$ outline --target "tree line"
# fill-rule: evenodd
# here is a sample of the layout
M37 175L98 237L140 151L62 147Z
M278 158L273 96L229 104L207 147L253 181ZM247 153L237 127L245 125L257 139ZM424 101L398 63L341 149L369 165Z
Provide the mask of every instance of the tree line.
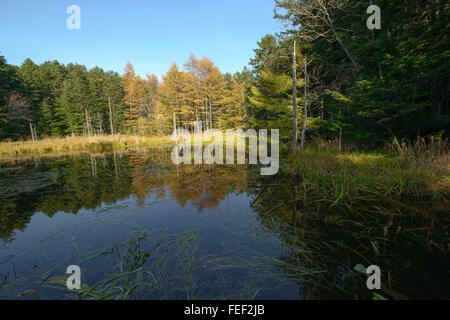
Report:
M257 91L252 90L250 101L257 99L255 119L264 123L281 121L287 125L288 107L290 79L294 69L291 62L294 46L296 42L297 69L301 78L297 86L304 89L298 105L304 105L306 96L308 120L307 124L308 134L329 138L345 137L364 145L377 145L394 137L414 138L418 135L434 135L450 127L450 110L448 106L450 65L448 45L449 4L445 1L405 0L356 1L352 0L277 0L275 8L275 18L287 26L280 34L265 36L259 43L251 63L256 80ZM381 9L381 30L370 30L367 26L367 6L377 4ZM276 105L284 101L285 111ZM299 121L304 120L300 109Z
M450 126L450 112L448 106L450 60L448 46L449 5L443 1L410 0L376 1L382 10L381 30L369 30L366 24L366 8L374 1L334 0L277 0L275 4L275 17L287 26L284 32L264 36L258 43L248 67L234 74L224 74L207 58L198 59L192 54L182 67L174 63L160 81L156 75L137 76L130 62L125 67L123 75L96 67L88 70L84 66L73 64L64 65L52 60L38 66L27 58L20 67L8 65L4 57L0 57L0 139L36 138L50 136L124 133L170 135L175 126L191 129L195 121L202 121L204 128L278 128L282 139L288 140L302 131L309 137L313 136L357 142L361 145L380 145L395 136L401 138L413 138L418 135L438 134Z
M84 66L76 64L63 65L57 61L49 61L37 66L31 59L25 60L20 67L7 64L5 57L0 56L0 73L1 77L0 92L0 139L10 138L17 139L27 137L31 138L70 135L87 135L123 133L168 135L173 132L174 126L188 128L192 127L195 121L202 121L207 128L245 127L247 123L244 105L245 93L243 85L233 75L223 73L207 58L198 59L193 54L181 68L174 63L161 82L155 74L147 74L146 78L137 76L130 61L126 64L123 75L96 67L89 70Z
M156 75L147 75L147 80L136 75L131 63L126 64L123 77L123 85L125 93L124 102L128 107L125 114L127 128L132 128L134 132L157 134L165 134L173 132L174 127L181 127L192 130L196 121L202 121L203 127L208 129L212 128L221 129L238 127L242 128L247 126L247 117L244 103L246 99L244 85L231 74L222 74L218 67L207 58L198 59L193 54L181 68L174 62L159 84Z
M37 65L30 59L26 59L20 67L7 64L6 59L0 55L0 138L11 138L16 139L27 137L33 138L54 136L109 133L112 128L119 129L124 118L123 98L124 94L121 77L115 72L106 72L98 67L88 70L85 66L74 64L63 65L57 61L50 61ZM109 125L109 118L113 118L113 124Z

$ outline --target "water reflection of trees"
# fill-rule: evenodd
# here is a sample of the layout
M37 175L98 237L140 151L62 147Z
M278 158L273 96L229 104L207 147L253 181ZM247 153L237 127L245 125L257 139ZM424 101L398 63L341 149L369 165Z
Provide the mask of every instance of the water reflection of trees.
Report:
M181 206L185 206L190 203L199 210L215 208L231 192L241 193L246 189L246 176L245 167L239 166L229 166L223 165L219 166L205 165L184 165L178 167L171 162L170 153L162 151L157 153L134 154L130 156L130 162L132 182L131 191L139 204L143 205L146 197L150 194L154 194L158 198L162 198L169 194Z
M244 192L247 184L245 166L219 166L199 165L175 166L171 161L170 150L160 149L153 149L124 154L115 153L111 155L82 155L4 166L0 172L0 232L0 238L7 239L11 237L15 230L23 230L33 214L41 212L51 217L57 212L78 213L82 208L93 210L104 204L114 204L133 195L138 205L143 206L146 198L152 195L159 199L169 196L183 207L190 203L199 210L215 208L231 192ZM23 185L30 186L24 189Z
M12 240L15 231L24 229L35 212L42 212L51 218L56 212L78 213L82 208L93 210L104 204L113 205L132 196L138 205L145 206L145 201L151 196L160 199L169 197L181 206L192 205L200 211L217 207L229 194L245 192L252 197L254 210L258 212L261 223L274 232L280 235L287 254L279 259L280 265L293 280L308 280L301 285L301 295L310 299L337 298L370 298L372 293L366 289L364 276L353 271L355 264L371 265L376 264L382 268L383 294L390 298L415 297L445 297L449 282L446 273L449 265L447 232L448 226L447 210L449 204L429 203L420 204L403 200L362 198L346 206L324 204L323 195L316 194L312 188L303 184L299 177L280 173L276 176L265 177L248 170L243 166L173 165L170 156L170 150L155 149L123 154L117 153L109 155L83 155L11 165L0 167L0 239Z
M258 177L256 183L249 185L249 193L255 196L254 209L260 213L261 222L270 229L280 234L287 252L286 256L281 258L282 266L293 279L305 280L301 287L301 295L307 299L370 299L374 293L366 288L366 276L353 270L356 264L380 266L382 271L382 291L376 292L387 298L401 299L408 298L448 298L448 266L450 261L447 253L448 247L448 238L446 234L448 223L448 206L433 202L419 203L411 199L398 199L365 197L348 205L326 206L322 195L303 183L301 177L280 174L275 178Z

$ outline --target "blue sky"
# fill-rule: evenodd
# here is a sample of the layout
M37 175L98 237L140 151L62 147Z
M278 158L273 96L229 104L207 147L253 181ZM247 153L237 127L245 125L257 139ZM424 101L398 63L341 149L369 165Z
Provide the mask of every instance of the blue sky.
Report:
M279 32L283 26L273 18L274 0L149 0L145 1L65 0L0 0L0 55L4 55L10 64L19 65L28 57L37 63L55 59L63 63L75 62L91 68L97 65L106 70L112 70L122 73L126 61L131 61L139 75L151 73L161 76L167 71L173 61L180 65L184 63L192 52L198 57L208 56L223 72L241 71L252 56L257 43L265 34ZM73 4L81 8L81 30L69 30L66 26L66 20L70 15L66 13L67 7Z

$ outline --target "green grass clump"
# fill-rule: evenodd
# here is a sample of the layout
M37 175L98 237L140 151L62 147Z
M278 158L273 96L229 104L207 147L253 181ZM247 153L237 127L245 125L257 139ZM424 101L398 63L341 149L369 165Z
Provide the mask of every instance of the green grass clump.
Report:
M299 174L308 189L321 195L324 200L334 204L338 202L350 202L362 196L409 196L423 198L447 198L450 192L450 157L448 151L448 142L441 139L432 139L427 142L423 139L419 139L415 144L406 143L389 145L388 151L369 152L351 152L341 153L331 148L324 149L315 147L307 148L303 154L296 155L292 160L295 172Z

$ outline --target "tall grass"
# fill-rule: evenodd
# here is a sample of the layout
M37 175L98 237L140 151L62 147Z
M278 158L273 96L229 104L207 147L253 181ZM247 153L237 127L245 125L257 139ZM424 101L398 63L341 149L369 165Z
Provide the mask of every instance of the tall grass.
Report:
M428 169L445 174L450 173L450 157L448 140L442 138L442 134L437 136L419 137L413 142L408 140L404 140L400 143L395 136L392 143L387 144L386 149L392 153L398 155L397 160L401 162L401 165L406 167L411 166Z
M50 138L37 141L1 142L0 143L0 157L22 156L27 155L60 154L65 154L84 151L97 153L121 150L125 150L136 147L148 147L158 145L165 145L172 144L170 136L155 136L105 135L95 136L90 137L82 136L62 138Z
M450 194L450 161L448 141L438 137L420 138L414 143L404 141L400 143L396 140L387 146L386 151L366 152L355 151L339 153L333 146L329 147L325 144L308 148L303 153L291 158L295 171L306 185L309 191L316 192L323 200L333 205L339 202L350 202L362 197L399 196L410 196L424 198L448 198Z

